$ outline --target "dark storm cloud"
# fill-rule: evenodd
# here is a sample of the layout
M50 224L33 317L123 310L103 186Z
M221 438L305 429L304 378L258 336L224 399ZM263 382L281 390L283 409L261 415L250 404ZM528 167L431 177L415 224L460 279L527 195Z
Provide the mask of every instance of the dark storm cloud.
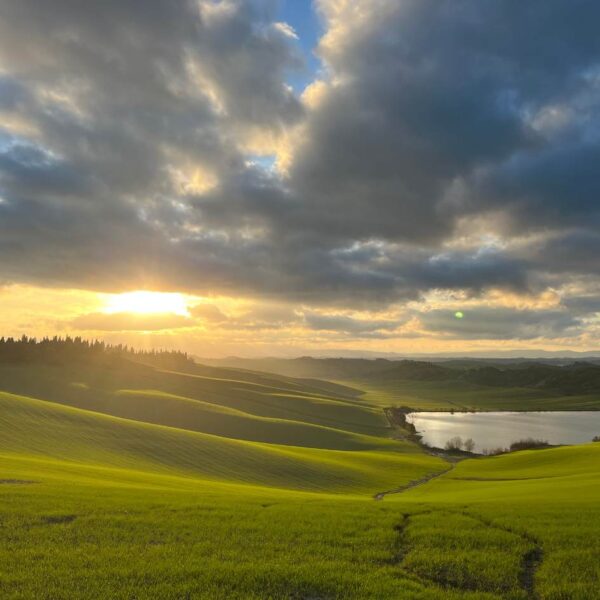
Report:
M319 49L324 65L323 82L315 86L305 107L284 82L289 71L302 66L293 36L276 19L276 2L267 0L194 1L136 0L85 3L72 0L4 0L0 9L0 273L1 279L101 289L151 287L260 296L273 301L299 301L307 305L372 306L417 299L427 290L463 290L474 296L494 287L534 293L576 274L597 273L600 180L595 168L600 158L600 5L590 0L531 2L512 0L373 0L365 3L318 1L326 32ZM489 247L475 236L464 244L452 243L467 219L502 227L503 245ZM280 177L251 162L254 154L272 154L284 146L291 156L286 177ZM534 230L544 232L544 239L517 243L511 238ZM339 322L338 327L360 333L361 323ZM550 316L544 330L553 332Z
M511 215L512 227L518 231L546 228L559 229L573 227L584 229L600 229L600 178L598 172L600 161L600 138L591 141L571 140L561 140L559 144L539 151L517 155L502 165L485 171L481 176L477 177L473 192L480 199L484 199L487 206L503 208ZM479 208L477 199L474 205ZM600 111L597 118L600 122Z
M537 242L533 242L522 251L521 256L526 252L533 269L565 278L569 276L577 277L586 276L592 281L600 274L600 230L594 230L593 225L591 230L581 228L575 229L571 228L543 239Z
M527 291L536 287L528 270L528 261L505 256L503 252L496 250L479 250L473 253L452 252L430 257L427 262L414 264L407 272L412 272L416 283L423 289L433 288L440 289L463 289L476 293L491 288L503 288L515 291Z
M335 34L322 46L321 53L337 79L310 117L306 144L299 149L290 173L295 187L303 193L297 219L335 234L421 241L438 239L451 233L454 219L465 210L486 210L491 200L474 196L475 207L465 207L463 197L452 194L459 181L470 191L472 177L483 167L496 179L517 154L528 153L530 166L517 173L513 185L539 189L539 196L548 188L542 173L554 169L548 154L560 154L532 119L547 106L572 103L597 89L597 77L592 75L600 64L600 40L591 24L600 18L600 5L590 1L567 2L560 0L534 4L514 1L424 0L401 2L373 2L373 12L324 0L321 4ZM577 175L594 157L594 144L585 145L582 132L572 132L570 153L579 153L554 176L563 183L559 203L568 195L587 193ZM527 215L537 223L544 222L545 215ZM552 213L555 196L551 196L545 209ZM597 101L590 100L589 113L597 110Z
M291 258L285 273L297 271L309 290L317 287L324 297L331 289L368 288L374 301L417 297L420 290L438 288L480 291L493 287L533 291L543 286L544 276L556 266L538 254L530 261L526 250L515 255L510 246L491 252L440 252L435 246L452 237L457 219L500 212L515 233L552 228L559 231L566 226L580 236L597 225L598 195L598 84L600 41L591 25L600 15L597 3L557 1L534 5L516 2L469 2L372 2L372 12L349 3L320 2L331 29L320 50L331 75L307 119L303 141L295 149L284 200L274 194L231 194L232 202L204 203L205 216L230 221L241 214L272 226L277 249ZM395 242L414 244L412 248L398 257ZM365 247L368 240L380 240L376 250ZM324 282L314 274L325 273Z
M462 318L457 318L454 311L446 310L434 310L421 314L419 318L427 331L459 339L523 339L571 337L581 333L582 322L567 312L558 310L516 310L508 308L493 308L482 307L470 309L464 309Z
M600 292L593 295L575 296L565 300L564 304L567 310L576 315L592 315L600 313Z
M122 287L142 282L167 286L187 280L186 287L206 287L202 272L194 273L198 263L211 262L210 256L188 257L184 250L211 233L189 234L202 226L189 212L188 199L173 180L173 172L193 173L197 167L224 182L244 180L248 189L254 178L237 143L258 128L266 135L279 135L284 127L296 122L303 112L300 103L283 84L283 72L300 64L297 53L287 36L272 23L274 2L106 2L93 4L58 0L45 3L11 0L2 4L0 23L0 68L5 73L0 83L4 128L0 127L0 249L4 276L9 279L100 288ZM24 121L28 127L23 133L18 125Z
M312 312L304 312L304 318L305 322L309 329L324 331L330 331L356 335L373 333L380 331L392 331L398 328L402 323L396 320L381 320L359 319L341 315L329 315Z

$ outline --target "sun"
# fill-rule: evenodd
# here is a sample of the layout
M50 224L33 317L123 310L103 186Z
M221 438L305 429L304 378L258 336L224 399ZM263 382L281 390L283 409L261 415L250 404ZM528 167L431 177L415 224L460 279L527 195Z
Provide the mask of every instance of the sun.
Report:
M183 295L178 293L169 293L146 291L134 291L124 293L111 295L106 301L104 312L108 314L121 313L150 314L172 314L184 316L189 316L189 313L186 301Z

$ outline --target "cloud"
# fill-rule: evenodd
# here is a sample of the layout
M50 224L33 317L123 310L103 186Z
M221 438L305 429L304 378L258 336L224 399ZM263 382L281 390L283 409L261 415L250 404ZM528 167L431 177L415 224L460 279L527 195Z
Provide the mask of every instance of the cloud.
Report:
M565 307L573 314L583 316L588 316L588 317L600 314L600 294L596 293L597 294L589 294L581 296L574 296L566 299L564 302Z
M567 228L566 230L544 238L526 248L530 260L537 270L545 270L563 276L585 275L589 284L600 274L600 265L597 258L600 254L600 232L592 230Z
M575 336L581 333L582 321L565 311L555 310L515 310L507 308L476 307L472 309L463 309L463 318L457 318L454 310L434 310L420 314L419 318L426 331L457 339L494 339L498 340L513 339L527 340L537 338L562 338Z
M304 312L304 319L307 327L314 330L339 332L356 335L365 334L381 331L392 331L398 328L402 323L396 320L358 319L343 315L335 315L321 314L313 312Z
M225 314L216 305L203 303L192 306L189 310L191 317L226 331L242 331L283 329L301 324L301 317L288 305L265 302L261 302L242 310L238 308L234 314Z
M165 314L149 314L115 313L108 314L104 313L90 313L75 318L68 324L75 329L89 331L156 331L194 326L194 321L190 318L179 315Z
M197 304L188 309L193 318L197 318L212 323L222 323L228 321L228 316L221 311L215 304Z
M246 327L286 326L302 322L313 329L367 335L392 329L393 325L332 316L353 308L372 309L418 301L433 289L479 297L496 288L533 295L586 277L589 285L598 279L599 180L595 168L600 158L600 40L595 25L600 19L600 5L586 0L549 0L545 3L418 0L316 1L325 32L317 50L323 67L302 99L286 84L290 72L303 66L292 24L280 22L274 0L106 1L90 6L69 1L5 0L0 28L0 280L101 290L159 289L241 296L284 306L285 316L246 315ZM430 311L421 318L434 331L475 336L481 331L501 337L503 325L470 319L458 324ZM503 322L516 337L573 331L577 324L548 313L538 324L521 314L524 335L511 326L508 312ZM205 306L196 308L199 319L232 328L237 320ZM260 157L277 156L286 173L263 168Z
M11 280L89 286L99 289L122 288L130 281L152 280L148 273L154 272L165 287L180 283L182 269L193 287L200 287L197 276L189 277L196 269L196 257L187 257L185 247L198 238L212 237L210 230L192 204L194 190L219 185L249 187L257 176L257 169L246 166L245 154L253 144L274 145L287 127L301 119L304 108L285 83L284 73L300 66L299 53L287 34L273 25L275 10L273 2L212 1L171 3L164 0L104 2L93 10L65 0L49 4L10 1L4 5L0 31L0 68L3 94L2 107L7 122L21 120L36 134L24 138L22 132L0 127L0 221L2 274Z
M600 179L597 175L597 166L600 160L600 139L585 140L589 132L581 131L575 136L570 130L567 139L559 139L543 148L516 154L503 164L484 169L475 176L472 193L476 211L483 206L499 207L509 212L512 228L517 231L552 228L560 230L570 227L576 227L586 230L596 230L600 225L600 208L597 201L600 196ZM600 113L595 117L600 120Z
M466 0L458 2L395 2L375 0L361 8L352 4L323 0L317 3L327 29L318 51L327 68L322 79L311 86L306 119L292 148L284 198L270 186L257 197L229 193L228 201L203 204L204 215L224 223L240 216L272 234L266 241L277 246L279 260L270 258L272 280L282 284L290 296L296 296L296 279L322 298L338 295L340 303L367 298L374 302L400 300L432 288L465 289L478 292L493 286L523 290L543 285L543 275L554 270L551 261L530 261L526 254L513 252L512 239L534 230L588 229L596 226L597 188L593 166L597 163L599 102L597 89L600 43L589 23L600 15L598 7L588 2L579 3L577 12L560 0L531 8L524 4L483 3ZM491 252L475 247L471 253L448 250L465 219L474 219L487 218L488 232L504 237L504 246ZM355 293L349 301L346 292L354 286ZM553 63L539 57L553 56Z

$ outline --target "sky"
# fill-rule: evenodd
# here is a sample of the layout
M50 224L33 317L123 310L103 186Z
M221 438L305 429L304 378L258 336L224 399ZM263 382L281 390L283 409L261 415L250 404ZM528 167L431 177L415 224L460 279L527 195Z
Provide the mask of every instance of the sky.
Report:
M77 335L138 346L179 348L203 357L326 354L496 352L522 349L600 351L600 35L600 3L589 0L490 0L108 0L92 3L69 0L2 0L0 12L0 335Z

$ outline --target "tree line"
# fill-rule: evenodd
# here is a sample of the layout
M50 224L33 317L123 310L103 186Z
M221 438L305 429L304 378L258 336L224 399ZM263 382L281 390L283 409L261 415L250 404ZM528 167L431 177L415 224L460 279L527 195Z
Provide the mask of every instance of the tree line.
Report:
M60 336L46 337L39 339L24 335L20 338L6 337L0 337L0 362L64 364L83 361L127 359L163 367L171 368L193 364L193 360L185 352L169 350L142 350L122 344L113 345L100 340L87 340L81 337Z

